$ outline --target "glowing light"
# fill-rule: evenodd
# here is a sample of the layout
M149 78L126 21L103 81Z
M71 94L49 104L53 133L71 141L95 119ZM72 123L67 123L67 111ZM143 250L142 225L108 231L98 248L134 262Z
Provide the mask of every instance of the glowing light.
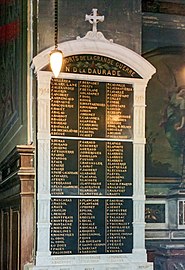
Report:
M55 50L51 51L50 56L50 65L53 73L56 79L58 77L61 69L63 60L63 56L62 51L61 51L57 49L53 49Z
M58 0L55 0L54 3L55 3L54 8L55 6L54 13L54 20L55 28L54 26L55 31L54 36L55 48L50 54L50 65L53 73L56 79L58 77L62 66L63 59L63 55L62 51L58 50Z

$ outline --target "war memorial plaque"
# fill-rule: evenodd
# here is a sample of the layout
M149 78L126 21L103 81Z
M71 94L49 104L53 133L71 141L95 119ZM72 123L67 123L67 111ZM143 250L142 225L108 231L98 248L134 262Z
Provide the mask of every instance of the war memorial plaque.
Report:
M75 195L92 196L100 196L104 195L117 196L132 196L132 181L133 177L132 168L132 143L130 142L110 141L82 140L56 139L51 139L51 194L60 196L65 195L71 196Z
M50 247L53 255L70 254L93 254L116 253L132 253L132 199L112 199L90 198L77 199L75 198L53 198L51 201L51 238Z
M133 194L133 147L132 143L133 129L133 88L131 84L85 80L81 80L53 78L51 82L50 105L50 114L51 120L50 124L51 138L50 142L51 156L50 162L51 172L51 181L50 186L52 199L51 200L51 224L50 247L52 255L77 254L131 253L133 246L133 235L132 222L133 220L132 199L130 198Z
M133 109L133 88L130 84L90 81L82 80L52 79L51 86L51 135L56 136L66 136L75 137L75 136L91 138L108 138L131 139L132 137Z
M37 100L37 205L37 233L36 256L34 264L27 268L33 270L74 270L90 270L153 269L152 264L147 262L145 243L145 223L144 216L145 196L144 192L145 120L145 92L148 81L155 72L155 68L138 54L125 47L106 39L103 34L97 30L97 23L104 21L104 16L99 16L97 9L93 9L91 14L85 16L85 20L90 22L92 29L85 36L59 44L59 48L64 54L63 65L58 79L53 77L48 59L51 48L39 53L33 60L32 66L37 74L38 83Z

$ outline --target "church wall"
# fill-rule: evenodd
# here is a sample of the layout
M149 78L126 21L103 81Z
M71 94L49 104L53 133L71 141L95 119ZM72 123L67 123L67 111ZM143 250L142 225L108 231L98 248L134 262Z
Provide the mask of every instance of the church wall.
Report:
M59 42L61 42L75 39L78 36L84 36L88 30L91 30L91 25L87 22L85 22L85 14L90 14L93 8L97 8L99 13L104 15L105 17L104 23L98 23L98 30L102 32L106 37L108 39L113 39L114 42L127 47L139 53L141 50L141 11L140 0L129 1L129 0L124 1L118 0L109 0L103 1L93 0L87 1L81 0L77 1L73 0L68 1L66 0L59 0ZM39 0L39 11L38 34L38 52L43 50L50 46L54 45L54 1Z
M174 14L165 14L159 13L145 12L143 15L143 19L142 40L142 53L145 53L155 49L163 47L176 46L184 46L185 34L185 16L176 15Z

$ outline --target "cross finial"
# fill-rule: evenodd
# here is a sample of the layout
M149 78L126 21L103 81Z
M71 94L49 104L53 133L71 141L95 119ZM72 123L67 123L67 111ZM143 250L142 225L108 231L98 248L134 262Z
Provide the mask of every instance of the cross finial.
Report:
M92 9L92 13L90 15L86 15L85 17L85 21L89 21L92 25L93 23L93 27L92 31L94 32L97 32L97 26L98 22L103 22L104 20L104 16L98 16L97 9Z

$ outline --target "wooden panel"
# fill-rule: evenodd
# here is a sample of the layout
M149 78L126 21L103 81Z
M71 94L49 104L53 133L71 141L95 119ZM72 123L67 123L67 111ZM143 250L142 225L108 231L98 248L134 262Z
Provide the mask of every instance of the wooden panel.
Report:
M2 258L3 260L3 270L8 270L9 268L9 214L8 212L4 212L3 215L3 240L2 238L3 246L2 254L3 258Z
M34 178L35 174L33 164L34 147L30 146L17 146L6 158L0 165L0 170L2 173L2 177L0 183L0 210L2 214L0 222L1 222L0 241L1 239L0 252L0 270L22 270L25 264L33 261L33 235L34 237L33 228L33 210L34 200L33 196L34 186Z
M11 246L12 250L11 262L13 267L12 269L16 270L20 269L18 268L19 262L19 253L20 237L19 225L20 223L20 216L18 211L12 211L12 248Z
M22 196L21 201L21 226L20 224L21 228L20 238L21 236L20 245L20 264L23 265L27 263L32 261L33 241L33 200L32 196L28 196L24 195L26 196Z

